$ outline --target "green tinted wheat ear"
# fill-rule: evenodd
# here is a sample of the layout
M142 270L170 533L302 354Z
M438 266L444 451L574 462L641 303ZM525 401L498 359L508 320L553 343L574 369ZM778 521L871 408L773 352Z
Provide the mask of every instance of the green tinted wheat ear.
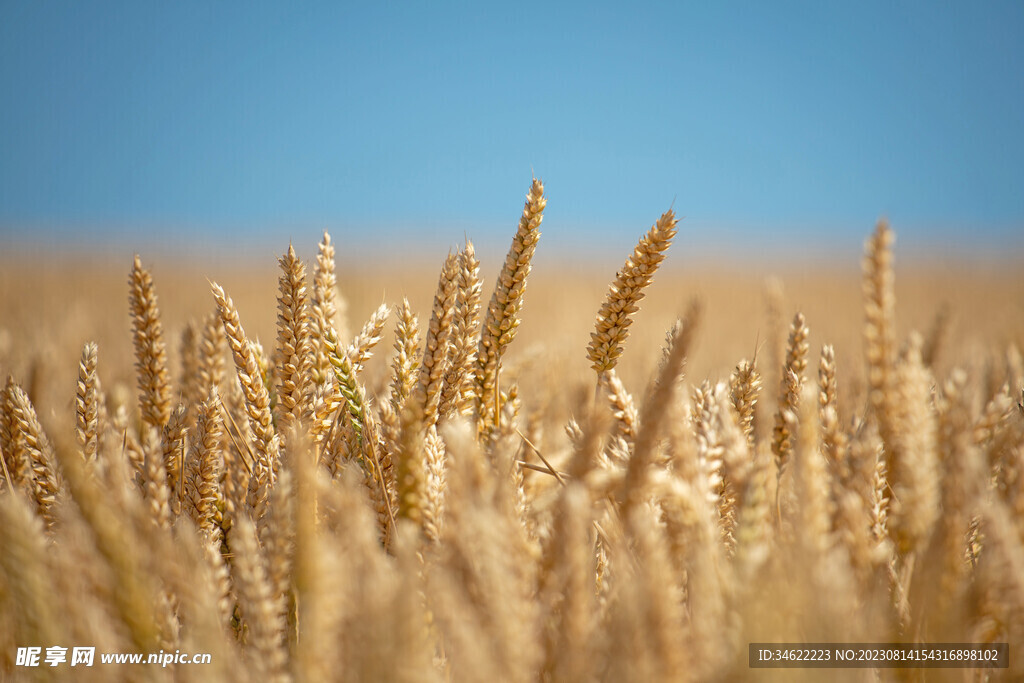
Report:
M544 195L543 183L535 178L532 183L516 233L499 276L489 304L481 332L477 370L477 389L479 426L483 428L489 424L493 424L498 414L500 399L498 387L501 358L505 349L515 337L520 321L520 315L527 278L531 269L531 263L540 235L540 227L547 201Z
M609 289L609 293L597 316L596 329L591 335L591 341L588 347L588 358L598 373L614 368L623 350L623 345L628 337L633 314L639 310L638 304L644 297L644 289L650 284L676 233L677 220L672 210L663 214L650 230L642 237Z
M135 255L129 279L129 299L132 322L140 406L143 420L154 427L161 428L167 423L171 412L171 393L166 352L156 295L151 275L142 266L139 256Z
M96 342L88 342L83 349L82 356L79 366L79 376L75 400L76 414L76 437L83 456L88 461L95 459L98 450L99 440L99 402L97 380L97 368L98 354Z
M305 266L297 257L293 247L289 245L287 252L278 260L282 273L279 278L277 331L277 360L276 371L278 378L276 415L281 433L286 433L293 425L310 419L312 410L313 370L315 354L311 332L305 278Z
M383 535L384 543L388 543L394 528L395 515L391 499L392 482L394 477L392 464L386 452L381 446L381 434L367 400L364 387L355 376L355 372L347 355L339 352L339 344L336 332L329 327L325 339L328 358L333 367L340 394L344 400L345 423L352 431L355 441L356 451L353 455L357 458L365 477Z

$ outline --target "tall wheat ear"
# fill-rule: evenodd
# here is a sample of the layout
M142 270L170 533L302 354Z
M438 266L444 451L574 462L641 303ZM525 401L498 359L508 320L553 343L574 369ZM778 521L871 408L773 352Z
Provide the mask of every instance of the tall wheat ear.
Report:
M142 267L140 257L136 253L129 278L129 299L132 322L140 406L143 421L160 430L166 425L171 415L171 391L166 350L156 293L151 274Z
M633 322L633 314L640 310L638 305L645 295L644 290L652 281L654 275L663 260L675 234L678 222L671 209L663 214L647 233L643 236L609 288L609 292L597 315L596 327L588 347L588 357L594 369L600 374L615 367L623 350L623 345L629 335L629 328Z
M478 428L485 432L493 426L500 412L499 377L501 358L506 348L516 336L527 278L531 270L531 263L540 235L540 227L547 202L543 184L539 179L534 178L516 232L495 286L482 327L476 375Z

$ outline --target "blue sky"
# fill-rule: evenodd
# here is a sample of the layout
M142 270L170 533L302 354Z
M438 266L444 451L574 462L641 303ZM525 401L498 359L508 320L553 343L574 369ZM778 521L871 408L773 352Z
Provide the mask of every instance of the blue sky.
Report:
M1020 245L1024 218L1024 2L788 2L548 3L14 2L2 0L0 12L0 238L176 240L173 235L201 235L210 240L308 235L328 226L338 237L381 242L508 238L533 172L544 179L550 196L546 227L566 240L628 244L673 202L688 227L709 241L780 242L803 240L858 244L881 214L914 243Z

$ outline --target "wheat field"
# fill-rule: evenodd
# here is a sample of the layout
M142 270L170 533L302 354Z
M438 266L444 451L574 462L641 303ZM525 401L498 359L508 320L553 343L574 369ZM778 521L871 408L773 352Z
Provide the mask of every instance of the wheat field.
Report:
M1024 669L1024 284L1018 266L900 264L894 225L866 226L864 251L835 264L791 261L764 272L725 263L682 268L672 260L688 248L687 227L669 211L659 216L618 270L533 268L547 199L534 179L505 259L483 260L468 241L432 262L361 264L326 232L320 244L287 245L258 262L189 263L143 253L130 262L42 253L0 256L0 443L5 481L0 483L0 674L3 680L432 681L1021 680ZM748 644L761 643L1009 643L1009 668L753 669ZM95 666L24 666L18 648L94 646ZM209 653L209 664L103 664L98 653Z

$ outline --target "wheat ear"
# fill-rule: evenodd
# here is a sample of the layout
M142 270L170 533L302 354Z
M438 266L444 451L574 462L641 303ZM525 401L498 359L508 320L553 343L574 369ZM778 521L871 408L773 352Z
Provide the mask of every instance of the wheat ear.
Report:
M13 395L12 391L16 384L12 376L8 375L5 384L0 389L0 449L2 453L5 475L11 488L16 487L23 483L26 464L20 457L15 439L15 425Z
M443 420L467 408L472 401L473 393L467 382L476 364L476 353L479 342L479 319L482 285L479 273L479 264L472 242L467 239L466 245L458 258L459 269L457 283L457 293L450 347L451 351L440 400L439 415Z
M253 665L261 680L284 682L288 679L285 674L286 654L282 640L285 625L277 608L278 601L273 592L267 571L266 562L259 549L255 529L250 521L243 516L239 518L231 533L232 561L232 580L238 594L241 615L248 627L248 648L253 658Z
M272 420L269 396L254 349L248 340L239 320L238 312L230 298L218 284L211 283L212 290L219 309L226 337L234 359L250 427L253 433L256 460L249 487L249 501L259 517L265 510L266 498L273 480L275 464L279 457L279 444Z
M407 299L403 299L401 307L396 307L397 322L394 347L396 352L392 362L392 376L389 399L392 410L395 415L400 415L406 400L413 390L420 364L418 359L420 339L417 318L411 308Z
M372 351L383 338L383 329L389 316L389 310L386 304L381 304L370 317L359 332L349 343L346 354L352 364L353 371L359 374L366 362L373 356Z
M894 239L893 232L886 221L879 221L873 234L867 242L863 262L863 287L865 311L865 349L868 374L868 397L869 405L878 424L880 434L887 450L892 450L893 434L889 418L891 413L889 403L895 371L895 302L892 246Z
M336 302L337 280L335 272L335 249L329 233L325 230L321 242L319 243L313 282L312 319L315 326L316 368L315 383L320 384L332 375L323 340L327 326L337 326L337 311Z
M372 355L372 351L382 338L382 331L388 317L387 305L382 304L371 316L358 334L353 339L343 354L348 359L353 371L357 375ZM343 399L339 386L329 378L325 378L314 393L314 397L312 414L314 419L311 431L317 443L322 442L324 437L331 429L335 414ZM323 336L318 341L326 354L325 358L330 366L330 353L326 340L328 331L335 328L329 327L324 329Z
M596 329L592 334L588 349L588 358L598 373L614 368L623 350L623 345L628 337L633 314L639 310L638 303L645 297L644 289L650 284L676 233L677 221L672 210L663 214L647 233L643 236L609 288L609 292L597 315Z
M732 406L736 413L739 424L750 445L754 446L754 422L756 408L762 385L761 377L756 368L756 357L754 361L741 360L734 370L730 378L730 397Z
M312 415L313 370L315 358L310 326L305 267L290 243L288 250L279 260L280 267L277 326L277 357L279 361L275 368L278 377L276 414L280 433L285 434L295 425L308 421Z
M48 529L55 523L54 506L61 487L61 483L56 467L55 453L38 420L36 412L27 394L19 386L15 385L9 388L13 409L13 422L15 460L20 460L28 464L27 474L31 481L31 490L39 514L46 521Z
M802 313L797 313L791 324L786 360L782 370L782 379L780 390L779 406L776 413L773 433L772 450L775 455L779 478L783 474L792 454L794 435L787 412L794 418L799 415L798 409L803 385L809 350L808 336L809 331Z
M83 457L88 461L95 460L98 451L100 430L98 417L99 411L99 403L97 379L98 348L95 342L89 342L84 346L80 363L75 403L76 409L76 435Z
M615 370L610 368L602 376L602 380L607 389L609 402L611 406L614 419L611 435L613 439L621 437L627 444L631 444L635 438L638 430L638 413L633 398L625 387Z
M847 477L844 455L846 436L839 424L837 397L836 365L834 348L830 345L826 345L822 348L818 375L819 379L818 392L819 418L822 429L822 451L831 469L844 481Z
M517 230L496 283L482 327L477 369L478 426L484 431L496 420L500 411L499 375L501 359L505 349L514 339L520 322L520 315L527 278L531 269L531 263L540 235L540 227L547 201L544 195L543 183L534 177Z
M390 492L390 481L393 476L391 463L380 445L380 432L368 403L363 386L358 380L347 356L339 353L337 333L329 327L325 339L329 359L333 367L339 390L344 398L347 421L355 436L359 460L375 506L385 545L389 542L394 526L395 517Z
M196 496L195 515L194 520L201 531L219 544L222 540L222 513L224 502L220 484L222 469L221 442L223 431L223 421L219 395L216 388L211 388L209 396L199 407L195 431L195 437L192 441L190 459L195 465L195 478L193 482Z
M895 429L894 450L888 453L887 463L894 500L890 515L890 534L902 553L908 554L924 546L940 513L940 474L937 453L937 419L932 400L932 387L934 380L923 362L921 355L922 340L917 334L912 334L896 371L891 420Z
M448 349L456 300L459 266L457 254L449 253L442 268L434 300L432 315L427 332L425 346L416 393L417 399L423 407L423 418L428 426L437 422L442 386L448 359Z
M171 393L166 352L156 295L151 274L142 267L139 256L135 255L129 279L129 298L133 327L133 337L136 359L137 378L140 393L139 398L142 417L145 422L159 429L167 423L171 413Z

